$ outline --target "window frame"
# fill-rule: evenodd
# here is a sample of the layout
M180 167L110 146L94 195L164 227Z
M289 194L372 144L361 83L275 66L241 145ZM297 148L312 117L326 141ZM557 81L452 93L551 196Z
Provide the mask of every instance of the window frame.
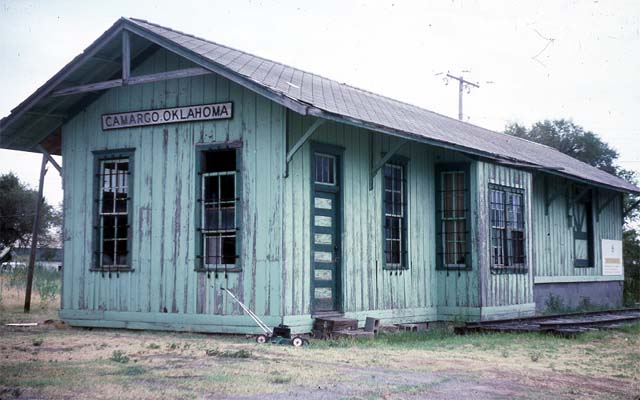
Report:
M92 182L93 186L93 202L94 208L93 213L92 254L92 259L90 271L95 272L110 273L130 272L134 271L132 253L132 246L133 236L132 221L134 221L134 208L133 203L134 193L135 149L131 148L123 149L92 151L94 161ZM128 166L127 191L127 252L125 265L115 265L103 266L102 261L102 215L101 211L103 183L101 179L102 175L102 164L111 160L121 160L127 158Z
M594 209L594 191L589 189L589 192L572 204L571 208L571 224L573 247L573 264L574 268L585 269L595 268L595 223L596 225ZM586 239L581 239L587 241L587 255L588 259L578 259L576 256L576 213L576 208L579 204L584 204L585 207ZM572 192L572 197L576 194Z
M528 233L527 203L526 190L522 188L491 183L488 186L488 216L489 238L489 265L492 274L526 274L529 270L529 258L527 253ZM493 248L494 246L492 196L492 191L501 191L504 195L503 209L504 237L502 240L503 258L509 261L512 256L509 255L510 248L509 243L512 231L522 232L522 237L523 263L514 264L504 264L496 265L494 261ZM522 200L521 206L522 212L522 229L513 229L509 227L509 221L508 216L510 212L508 207L511 203L508 202L508 194L517 195L521 196Z
M436 270L443 270L466 271L472 270L473 266L472 240L471 199L471 188L470 163L464 162L454 162L452 163L440 163L435 165L435 195L436 199L435 204L436 222L435 226L436 234ZM465 240L465 249L466 255L464 264L445 264L444 259L445 254L443 220L442 215L443 211L442 196L442 174L451 172L461 172L465 174L465 192L464 196L465 206L465 223L466 227Z
M382 269L388 271L404 271L410 269L408 252L409 246L408 223L410 218L409 211L409 200L410 196L408 188L408 175L409 159L403 156L395 155L388 160L380 169L381 181L381 222L382 233L381 237L382 241ZM387 231L386 220L387 216L386 209L387 201L386 203L385 169L387 165L393 165L402 169L402 186L401 191L403 212L401 217L400 238L400 264L387 263L387 253L386 249L387 239Z
M195 145L196 158L195 172L197 177L195 187L195 198L197 199L195 203L194 223L195 227L195 257L194 270L197 272L216 273L233 273L242 271L242 217L243 201L242 190L243 186L242 181L242 153L243 145L242 141L234 141L230 142L199 143ZM203 195L204 187L203 182L205 175L217 174L219 173L203 173L202 170L205 154L207 152L226 151L235 150L236 165L235 170L235 229L236 239L235 243L236 255L236 264L221 264L206 266L204 254L205 248L204 244L205 234L203 231L204 217L203 212Z

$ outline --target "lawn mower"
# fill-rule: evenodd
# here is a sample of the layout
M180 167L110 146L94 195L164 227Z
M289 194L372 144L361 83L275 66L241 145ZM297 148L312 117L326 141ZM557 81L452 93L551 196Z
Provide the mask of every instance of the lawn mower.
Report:
M300 347L305 345L309 345L309 341L305 338L298 336L291 336L291 329L285 325L282 324L272 329L268 326L250 309L246 306L227 288L220 288L230 295L233 300L238 303L243 310L250 316L264 333L256 336L256 343L269 343L283 345L291 345L295 347Z

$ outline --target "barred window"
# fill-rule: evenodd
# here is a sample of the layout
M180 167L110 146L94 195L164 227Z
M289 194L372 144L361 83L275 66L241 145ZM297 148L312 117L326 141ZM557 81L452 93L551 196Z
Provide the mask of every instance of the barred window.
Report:
M96 204L94 246L95 256L92 269L103 271L122 271L131 269L130 247L131 235L130 223L131 219L132 182L131 177L133 151L127 150L123 151L106 153L98 152L96 156Z
M238 226L237 222L238 214L238 182L236 149L224 150L202 151L201 171L200 228L202 247L202 269L216 271L233 269L238 266Z
M442 234L441 232L443 265L446 267L466 267L467 249L467 207L466 202L467 192L465 171L442 171L440 179L441 212Z
M336 157L332 155L322 154L316 154L314 158L315 165L314 168L315 173L314 182L315 184L336 185Z
M471 228L469 187L470 171L470 164L462 162L437 164L435 169L436 203L435 215L436 219L436 269L470 269L472 264L470 232Z
M406 190L405 165L397 163L387 163L384 167L384 242L385 264L385 269L407 269L406 254Z
M524 196L522 190L491 185L490 190L491 247L491 264L493 269L497 271L526 272L525 232L524 209Z

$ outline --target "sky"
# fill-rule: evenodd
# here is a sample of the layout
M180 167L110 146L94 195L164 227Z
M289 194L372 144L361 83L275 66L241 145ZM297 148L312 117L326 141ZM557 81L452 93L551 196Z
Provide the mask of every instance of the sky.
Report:
M637 122L640 103L640 2L636 1L359 1L337 0L309 1L132 1L24 1L0 0L0 116L4 116L77 55L122 16L141 18L296 67L456 118L458 114L458 89L456 81L442 79L445 74L461 75L480 86L464 93L464 120L500 132L509 123L531 124L539 120L565 118L596 133L620 153L620 166L640 172L640 126ZM0 174L13 171L27 184L37 188L40 160L37 154L0 150ZM62 202L61 180L55 169L51 167L45 182L45 196L51 204Z

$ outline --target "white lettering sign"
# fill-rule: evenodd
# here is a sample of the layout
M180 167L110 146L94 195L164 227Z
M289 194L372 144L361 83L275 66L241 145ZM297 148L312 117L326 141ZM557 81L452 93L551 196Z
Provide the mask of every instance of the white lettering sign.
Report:
M232 102L209 104L172 108L129 112L125 113L107 114L102 116L102 129L106 130L119 129L140 126L164 124L194 121L226 119L232 118Z
M618 240L612 240L602 239L602 258L603 266L602 275L608 276L617 275L615 276L623 275L622 245L622 241Z

